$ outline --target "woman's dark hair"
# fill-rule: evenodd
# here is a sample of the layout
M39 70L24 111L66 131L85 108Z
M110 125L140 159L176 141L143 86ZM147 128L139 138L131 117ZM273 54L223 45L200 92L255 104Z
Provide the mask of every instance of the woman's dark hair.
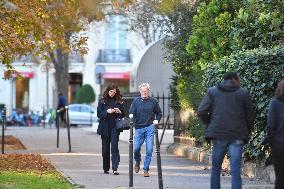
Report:
M108 94L110 90L114 90L115 88L116 92L114 96L114 100L117 102L123 103L121 102L123 102L122 97L122 96L119 89L117 85L113 84L109 84L105 91L104 91L102 99L104 99L104 100L108 98L109 98L109 94Z
M283 79L278 83L275 93L276 97L280 99L284 100L284 79Z
M234 80L232 79L238 80L239 78L238 74L235 72L226 72L223 77L224 80Z

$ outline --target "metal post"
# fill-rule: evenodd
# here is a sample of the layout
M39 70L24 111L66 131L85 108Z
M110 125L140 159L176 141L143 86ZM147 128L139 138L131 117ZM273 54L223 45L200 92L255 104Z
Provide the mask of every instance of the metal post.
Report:
M168 94L167 99L168 115L171 115L171 111L169 110L171 110L170 106L171 108L170 101L170 94ZM171 121L169 121L168 128L169 130L171 127Z
M133 124L134 126L133 118L133 114L130 114L129 117L131 119L130 122L130 131L129 146L129 187L133 187Z
M46 114L44 106L43 107L43 119L42 117L43 121L43 126L45 129L45 126Z
M71 152L71 142L70 131L69 116L69 107L67 106L65 106L65 109L66 113L65 111L66 119L67 129L68 139L69 151L67 152Z
M57 135L57 148L59 148L59 110L57 110L56 113L56 121Z
M165 123L164 119L165 113L164 115L165 109L165 96L163 92L162 99L162 112L163 124L163 128Z
M159 92L157 92L157 96L158 104L160 104L160 99ZM157 125L159 129L159 124L157 124Z
M5 131L5 127L6 115L6 108L4 107L2 111L2 154L4 154L4 145L5 139L4 141L5 134L4 129Z
M48 112L49 109L49 63L46 63L46 108Z
M90 124L92 127L93 123L92 125L93 119L92 121L92 116L94 112L93 111L91 106L90 109L90 117L91 115L90 120L91 124Z
M155 124L155 139L156 147L157 163L158 179L159 185L159 189L163 189L162 171L161 164L160 150L160 146L158 134L158 121L156 120L155 119L153 123Z
M103 76L102 73L98 73L98 82L100 86L100 95L104 95L102 93L102 83L103 85L102 81L103 77L102 79Z
M166 127L169 123L169 118L170 114L168 114L165 124L163 126L163 130L160 140L159 145L161 145L165 131Z
M11 109L13 112L14 104L14 83L15 79L13 77L11 80Z

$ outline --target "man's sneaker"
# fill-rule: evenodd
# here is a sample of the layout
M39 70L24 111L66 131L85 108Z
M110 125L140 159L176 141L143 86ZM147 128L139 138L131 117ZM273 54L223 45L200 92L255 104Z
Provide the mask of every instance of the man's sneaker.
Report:
M140 162L136 162L135 165L134 169L136 174L137 173L138 173L140 169Z
M144 171L144 177L150 177L150 176L148 171Z
M117 171L113 171L113 175L119 175L119 172Z

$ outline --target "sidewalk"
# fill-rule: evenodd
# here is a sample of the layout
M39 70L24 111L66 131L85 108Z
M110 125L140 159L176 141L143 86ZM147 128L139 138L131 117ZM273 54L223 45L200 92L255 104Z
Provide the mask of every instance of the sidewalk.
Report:
M174 131L172 130L168 130L166 129L163 136L162 143L164 145L168 145L173 144L174 141L173 134ZM126 130L121 133L120 134L120 139L119 137L120 141L130 142L129 141L130 134L129 130ZM98 127L98 123L94 123L92 127L86 128L86 130L96 133ZM158 129L159 137L159 139L162 135L163 131L163 129Z
M101 145L100 136L94 132L94 128L86 127L71 128L71 136L72 152L68 153L67 133L66 128L60 129L60 143L59 148L56 148L56 128L28 127L8 127L6 131L6 135L12 135L20 139L28 150L16 151L16 153L39 153L49 160L64 176L78 188L93 189L109 189L114 188L121 189L128 188L129 182L129 177L128 173L129 165L129 149L128 138L127 132L123 133L120 138L119 147L121 159L118 171L121 174L117 176L103 174L102 168ZM173 189L209 189L209 184L210 176L207 164L199 163L175 156L166 152L166 149L168 145L166 141L170 142L171 135L168 130L161 148L161 153L163 176L163 180L164 188ZM156 155L154 149L150 170L150 178L144 178L141 170L138 174L134 173L134 188L145 189L158 189L158 181L156 163ZM272 189L273 185L268 185L259 181L254 181L248 178L244 178L244 184L243 188L250 189ZM226 176L222 178L222 188L230 189L230 178ZM144 160L145 147L143 145L142 150L142 159ZM5 153L13 153L13 151L8 151Z

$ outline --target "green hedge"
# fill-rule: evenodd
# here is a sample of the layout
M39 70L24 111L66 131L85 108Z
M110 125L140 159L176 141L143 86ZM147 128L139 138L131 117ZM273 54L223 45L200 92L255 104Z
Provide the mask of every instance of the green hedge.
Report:
M203 71L201 71L200 67L192 65L187 75L185 75L174 82L175 90L171 90L173 101L171 106L177 110L177 107L173 106L174 101L178 106L180 108L178 112L181 113L181 117L183 121L179 127L180 131L180 135L193 137L200 141L204 141L204 136L203 129L198 128L206 128L203 124L195 114L196 111L204 93L204 87L202 79L202 75ZM188 111L193 113L188 114Z
M83 85L76 93L75 98L75 102L78 103L84 103L89 104L95 101L95 94L93 89L91 85L87 84Z
M280 46L272 49L266 49L262 48L241 52L225 57L216 63L211 63L207 65L204 76L205 85L208 87L213 86L222 80L223 72L230 71L234 71L240 74L242 88L243 87L248 89L252 97L256 116L254 124L255 128L251 136L249 143L246 147L245 154L247 159L260 160L269 156L269 152L265 146L261 145L261 142L265 136L266 121L266 117L270 100L274 95L274 91L278 81L280 81L284 76L284 46Z

